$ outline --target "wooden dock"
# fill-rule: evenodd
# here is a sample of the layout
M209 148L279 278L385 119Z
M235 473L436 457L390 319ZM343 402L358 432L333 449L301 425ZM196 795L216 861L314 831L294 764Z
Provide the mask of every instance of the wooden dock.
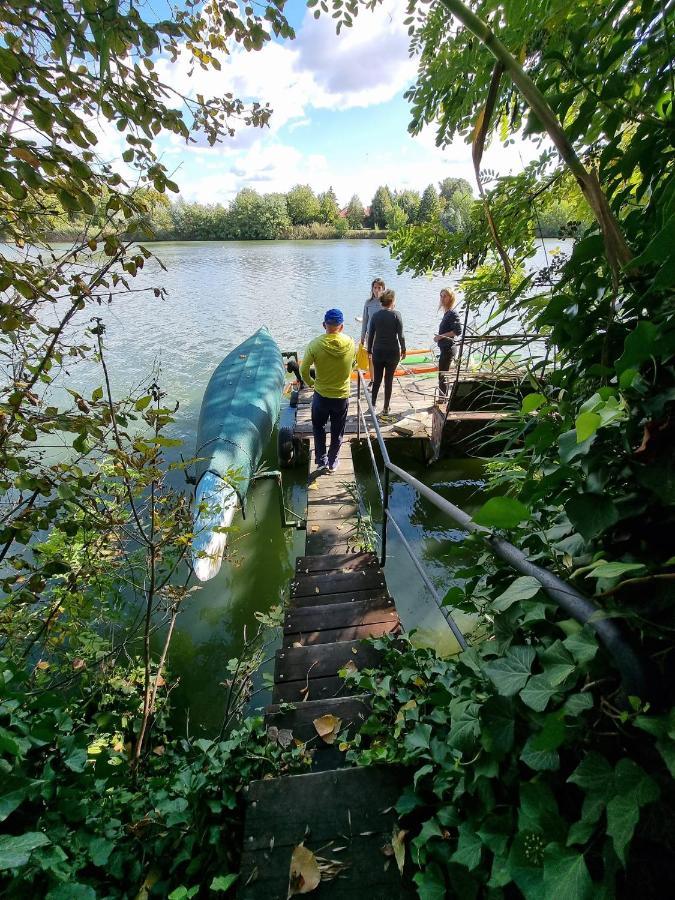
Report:
M283 627L283 645L276 653L272 702L265 714L268 729L287 729L313 753L310 773L254 782L248 788L243 853L238 896L244 900L287 900L293 849L302 843L317 856L322 881L312 893L319 900L388 900L415 895L402 880L390 848L396 819L393 808L403 787L399 770L344 767L344 756L335 737L352 734L370 713L368 695L351 695L338 673L344 666L366 668L377 663L378 652L362 639L400 632L400 620L375 554L356 550L358 510L348 486L354 477L349 439L343 445L337 474L319 474L312 464L308 478L307 555L298 558ZM340 720L336 730L321 738L322 723Z
M505 417L506 413L492 410L456 409L446 414L444 405L434 404L434 390L437 384L437 373L423 375L410 375L395 377L390 406L391 420L380 424L384 438L408 437L431 440L440 428L456 425L471 425L479 427L495 422ZM312 434L311 413L312 389L303 389L299 395L294 437L307 440ZM345 433L346 442L357 437L357 382L352 378L350 404ZM462 376L462 384L486 381L486 375L479 373L474 373L469 376ZM380 390L377 411L381 411L383 402L383 389ZM363 409L367 412L365 402L362 397Z

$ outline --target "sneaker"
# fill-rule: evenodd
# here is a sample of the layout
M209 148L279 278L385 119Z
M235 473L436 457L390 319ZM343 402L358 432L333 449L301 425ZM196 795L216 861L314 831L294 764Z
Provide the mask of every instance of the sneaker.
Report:
M373 385L373 381L369 381L367 385L367 389L371 391L372 391Z
M339 461L337 460L331 465L330 463L327 467L327 472L332 475L336 473L338 469L339 465Z
M328 463L326 459L320 461L319 460L315 461L316 472L317 471L319 472L328 468Z

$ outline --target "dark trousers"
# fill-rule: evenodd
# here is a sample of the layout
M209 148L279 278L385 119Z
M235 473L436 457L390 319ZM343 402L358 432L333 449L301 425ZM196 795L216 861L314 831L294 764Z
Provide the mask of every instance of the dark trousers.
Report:
M394 375L400 360L400 353L383 356L373 354L373 369L374 373L372 393L372 400L373 406L375 406L379 390L384 376L384 408L388 410L391 398Z
M448 372L451 364L455 356L455 349L453 344L441 348L438 365L439 377L439 389L441 397L447 396L448 384L447 374L442 374Z
M348 410L349 398L327 398L314 391L311 414L312 420L315 450L315 460L317 465L333 465L337 459L344 435ZM331 437L329 450L326 455L326 436L325 427L329 419Z

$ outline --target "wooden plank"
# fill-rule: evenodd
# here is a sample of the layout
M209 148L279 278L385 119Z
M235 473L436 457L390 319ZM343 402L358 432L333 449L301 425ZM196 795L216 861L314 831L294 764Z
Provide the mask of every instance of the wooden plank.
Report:
M390 842L392 829L388 831L354 836L348 842L343 839L323 842L307 838L304 844L321 858L342 861L345 867L336 878L328 881L323 880L311 896L316 896L317 900L358 900L366 897L370 900L411 900L419 895L408 884L401 881L394 858L384 856L382 847ZM244 851L240 866L240 885L237 896L242 900L286 900L292 847L275 845L256 851Z
M334 554L303 556L296 558L296 574L312 574L337 570L346 571L355 571L379 565L377 558L372 552L360 552L352 554Z
M355 690L342 679L335 675L329 677L309 679L305 681L290 681L286 683L276 683L273 688L272 695L273 704L285 702L301 702L305 700L318 700L327 699L354 694ZM305 686L308 690L305 694L304 690Z
M325 520L334 521L337 519L344 521L356 518L358 510L357 506L351 503L308 503L307 512L307 520L312 521Z
M306 540L306 552L316 552L317 554L329 552L346 553L355 548L358 544L355 540L353 530L350 539L350 535L345 529L331 529L331 531L322 533L308 534Z
M385 585L384 587L370 588L356 591L338 592L329 592L292 598L289 603L290 607L294 609L305 607L317 607L332 604L341 604L366 600L371 599L389 599L389 594Z
M290 729L294 737L312 746L323 748L329 746L319 737L314 724L314 720L326 714L332 714L341 720L341 728L355 730L370 714L370 697L363 694L345 697L332 698L325 700L301 702L290 706L277 704L266 708L265 721L268 726Z
M247 792L246 834L254 839L246 841L246 850L267 849L274 837L274 846L294 846L302 840L308 829L313 841L327 841L342 835L348 839L365 831L390 834L394 819L393 807L399 798L405 780L402 772L389 767L355 767L324 773L313 773L252 782Z
M325 605L315 605L291 609L286 614L284 620L284 634L300 631L311 631L323 628L339 628L349 624L363 625L373 622L390 621L397 616L393 598L385 597Z
M283 648L293 648L299 646L325 645L335 642L340 642L380 637L387 634L398 634L401 629L400 620L391 618L387 621L369 623L358 625L346 625L341 628L291 632L283 636Z
M294 681L333 676L351 660L359 669L376 666L382 654L372 646L356 639L327 645L317 645L278 650L275 655L275 666L274 677L275 683L286 683Z
M299 575L291 583L291 597L297 597L311 595L318 593L341 593L379 587L386 587L384 576L381 570L373 568L354 572Z

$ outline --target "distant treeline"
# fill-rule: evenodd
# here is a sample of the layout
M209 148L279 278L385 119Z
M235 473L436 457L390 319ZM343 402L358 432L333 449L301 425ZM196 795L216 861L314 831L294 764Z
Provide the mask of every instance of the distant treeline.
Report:
M308 185L297 185L286 193L261 194L250 188L243 188L229 205L190 203L183 200L170 201L164 193L145 188L137 190L134 195L138 203L138 218L129 223L131 234L147 240L183 240L187 241L370 238L384 238L388 232L410 224L421 224L439 221L450 231L463 231L469 227L472 208L477 202L466 179L447 177L436 188L432 183L421 193L409 189L397 190L379 186L367 207L354 194L345 208L340 208L333 188L317 195ZM83 214L51 209L45 217L45 232L51 239L80 237L87 224L104 225L103 214L99 223L96 214L86 223ZM568 222L575 216L571 203L568 210L564 201L558 201L542 210L538 219L542 237L560 237L568 233Z

